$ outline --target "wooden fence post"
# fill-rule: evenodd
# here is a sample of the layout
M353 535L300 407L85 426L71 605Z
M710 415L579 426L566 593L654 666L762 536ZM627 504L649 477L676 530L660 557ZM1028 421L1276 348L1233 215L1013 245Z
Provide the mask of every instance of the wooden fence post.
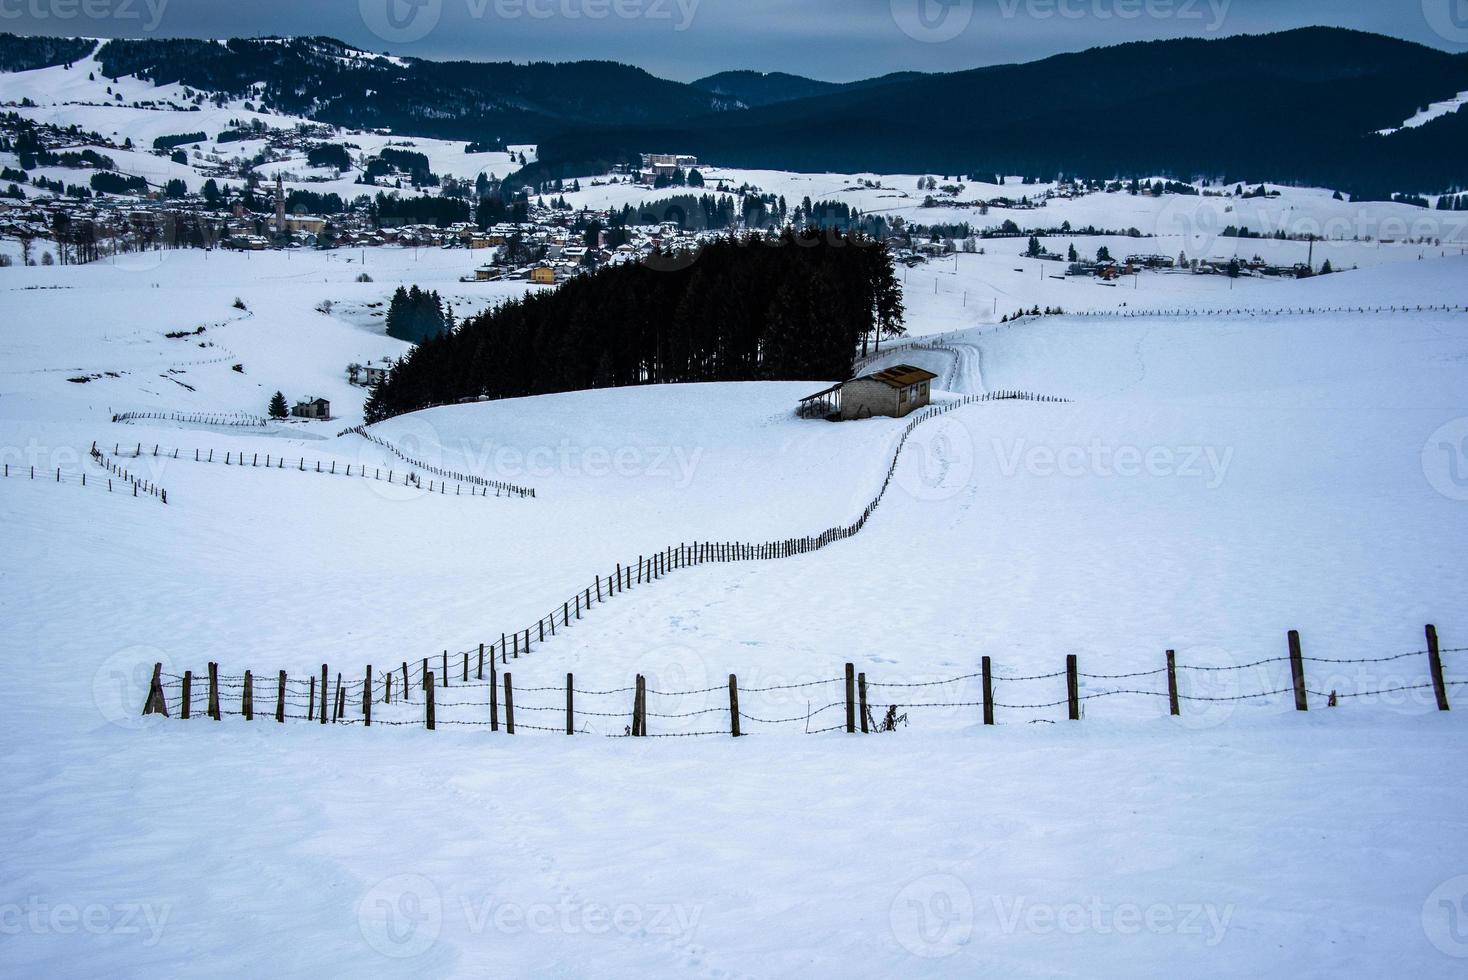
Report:
M1296 711L1308 711L1308 703L1304 670L1299 633L1295 630L1290 630L1288 634L1289 655Z
M514 735L513 695L512 684L512 676L510 672L506 672L504 676L504 691L506 730L507 734Z
M1166 650L1166 661L1170 715L1175 716L1180 716L1180 708L1176 674L1175 651Z
M1079 704L1077 660L1076 654L1067 655L1066 668L1069 716L1069 720L1080 720Z
M429 731L435 730L435 699L434 678L432 672L425 674L426 708L426 726Z
M155 666L153 671L148 695L143 711L143 715L158 713L168 717L168 711L161 681L161 662L155 662Z
M867 685L865 672L859 672L858 677L859 710L861 731L864 735L869 732L867 697Z
M372 667L369 663L365 670L365 676L362 700L362 706L364 718L364 727L371 727L372 681Z
M732 736L736 738L741 736L737 680L736 675L731 673L729 677L729 699Z
M490 664L491 668L490 681L490 713L491 731L496 733L499 729L498 688L498 676L491 648Z
M444 650L442 656L442 684L446 689L448 686L448 676L449 676L447 660L447 650Z
M846 729L847 733L854 733L856 726L855 682L855 671L853 663L846 663L845 668L845 693Z
M319 723L323 725L328 724L329 702L329 687L328 666L324 663L321 668L321 679L319 704L320 710Z
M244 685L242 699L242 712L246 721L253 721L253 684L252 671L246 669L244 676Z
M333 718L333 722L340 721L344 715L345 705L345 692L342 681L342 675L338 671L336 688L335 711Z
M468 679L469 655L467 651L463 655L462 673L461 680L463 683L467 683Z
M192 680L192 671L187 669L184 673L182 683L182 697L181 720L188 720L191 714Z
M1437 633L1435 625L1427 625L1425 629L1428 651L1430 671L1438 709L1442 711L1449 711L1449 703L1447 698Z
M406 661L402 661L402 697L406 700L411 700L411 686L409 680L409 673Z
M316 678L313 672L309 679L308 706L308 714L307 718L308 722L315 721L316 696Z
M637 738L645 735L644 726L643 704L645 696L645 683L643 675L636 674L633 712L632 735Z
M221 716L219 703L218 668L217 662L210 662L208 668L209 683L208 710L209 717L217 721L221 720Z
M574 725L573 684L573 674L568 672L566 676L566 734L573 735L575 730Z
M484 644L480 642L478 649L477 680L483 680L484 656Z
M275 720L279 723L284 723L285 717L285 698L287 682L287 673L282 669L278 674L278 681L277 702Z
M995 724L994 715L994 706L991 665L991 658L985 654L981 661L982 683L983 717L983 724L991 726Z

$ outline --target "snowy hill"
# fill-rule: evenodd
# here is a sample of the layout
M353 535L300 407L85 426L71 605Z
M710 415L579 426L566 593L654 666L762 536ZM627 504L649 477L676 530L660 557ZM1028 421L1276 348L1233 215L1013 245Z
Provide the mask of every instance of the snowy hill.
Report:
M518 734L489 733L485 686L459 679L461 659L667 544L802 536L855 517L880 486L905 423L885 418L837 425L794 417L794 402L829 380L596 391L432 409L373 427L416 464L350 432L361 393L341 380L344 363L396 353L369 313L400 280L442 286L467 308L527 287L460 283L454 253L375 248L365 256L345 253L162 253L160 262L5 270L0 434L11 476L0 481L9 545L0 561L9 682L0 686L0 712L13 752L0 780L15 906L133 908L139 929L10 934L4 961L27 974L132 973L185 958L292 975L324 969L394 975L551 972L610 975L835 972L906 974L1192 971L1452 975L1452 941L1421 910L1463 860L1462 726L1423 690L1422 624L1435 622L1450 649L1464 645L1461 503L1435 440L1452 437L1468 363L1462 256L1391 262L1296 283L1179 276L1065 297L1072 314L997 324L957 296L999 286L1016 304L1082 285L1000 272L1013 258L980 254L909 270L909 326L936 348L899 347L875 361L930 364L948 389L935 400L1013 387L1073 400L966 404L913 429L880 507L857 536L798 558L692 567L609 596L502 668L513 673ZM275 670L300 683L326 665L350 682L450 655L437 732L424 731L422 698L377 705L373 728L269 720ZM138 717L152 663L193 673L198 700L209 660L232 678L253 669L260 714L246 724L228 687L223 722ZM111 423L118 410L256 414L274 389L330 397L337 420L233 427L181 422ZM746 735L629 740L557 736L570 671L582 736L619 735L629 722L634 675L648 678L652 735L723 731L727 674L738 674ZM895 704L908 723L881 737L822 733L848 660L865 673L876 718ZM409 467L533 485L535 499L431 493L366 477ZM1291 710L1285 630L1302 631L1312 692L1398 691ZM86 459L93 442L169 492L168 504L102 489L108 473ZM1175 649L1191 700L1170 720L1156 671ZM1065 721L1064 656L1078 655L1085 720ZM980 657L994 661L998 725L980 724ZM1455 307L1452 312L1303 312L1396 305ZM1468 675L1457 652L1444 654L1455 699ZM306 911L270 925L283 899Z

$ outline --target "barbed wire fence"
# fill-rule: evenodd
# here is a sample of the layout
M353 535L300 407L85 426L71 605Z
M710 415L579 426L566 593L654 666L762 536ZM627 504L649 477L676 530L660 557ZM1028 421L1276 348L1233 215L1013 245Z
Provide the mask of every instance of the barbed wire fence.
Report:
M153 458L269 470L275 471L300 472L365 479L424 490L432 494L447 495L447 480L425 480L411 469L405 472L360 464L340 463L336 460L306 459L302 456L287 457L279 454L196 448L184 449L156 444L150 448L138 442L129 448L114 444L114 456L127 459ZM502 497L522 496L482 483L467 485L454 483L455 493L451 496Z
M533 498L537 495L535 489L514 484L450 470L435 466L409 456L388 440L367 431L365 425L346 428L338 435L355 434L379 446L418 469L446 478L450 478L462 483L492 488L510 495Z
M96 465L105 471L105 476L89 475L86 471L68 472L59 467L39 470L33 465L24 466L7 463L0 465L0 479L60 485L67 484L113 492L120 492L133 497L149 497L168 504L167 490L131 473L98 450L94 444L89 454Z
M166 421L222 427L239 427L262 428L268 427L269 423L267 419L243 413L207 414L188 414L172 412L144 412L130 411L112 415L112 423L131 423L141 421Z
M367 665L359 681L322 664L319 674L291 677L285 671L223 675L212 661L202 672L167 673L156 663L143 713L180 719L232 717L320 724L407 727L480 727L512 735L520 731L615 737L702 737L776 733L819 735L834 732L871 734L919 724L922 711L940 709L985 725L1057 720L1024 713L1064 708L1066 720L1082 721L1089 702L1123 696L1166 699L1171 717L1209 703L1265 702L1272 698L1301 712L1317 707L1337 708L1349 700L1430 690L1435 710L1450 711L1449 691L1468 684L1468 679L1447 679L1443 655L1466 653L1468 648L1440 648L1435 627L1428 625L1425 649L1381 656L1330 657L1304 656L1298 631L1288 633L1288 655L1229 665L1182 664L1167 650L1162 667L1113 674L1082 672L1076 655L1067 655L1064 669L1023 675L996 674L990 656L982 656L980 671L934 680L880 682L847 662L843 676L741 688L736 673L725 682L686 690L657 690L639 673L628 686L598 689L578 687L571 672L562 684L515 687L511 670L500 670L494 658L442 655L384 669ZM1378 688L1323 691L1311 686L1306 675L1317 666L1377 665L1421 658L1412 675ZM1179 683L1195 673L1215 676L1271 667L1288 664L1289 682L1223 694L1192 693ZM1050 695L1014 701L1001 693L1009 687L1038 684ZM703 698L690 710L682 710L686 698Z

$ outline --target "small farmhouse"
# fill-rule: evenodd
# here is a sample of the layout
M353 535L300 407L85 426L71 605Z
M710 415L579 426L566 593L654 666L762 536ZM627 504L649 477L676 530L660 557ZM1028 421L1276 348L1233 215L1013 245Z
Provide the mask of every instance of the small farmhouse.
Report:
M800 415L807 417L822 417L845 420L866 418L876 416L902 417L930 403L930 382L938 376L923 369L903 364L852 379L806 397L800 402Z
M364 364L354 363L347 366L349 384L366 387L370 387L385 380L388 372L388 366L385 361L382 365Z
M296 403L291 412L292 417L308 419L328 419L330 414L330 405L326 399L317 398Z

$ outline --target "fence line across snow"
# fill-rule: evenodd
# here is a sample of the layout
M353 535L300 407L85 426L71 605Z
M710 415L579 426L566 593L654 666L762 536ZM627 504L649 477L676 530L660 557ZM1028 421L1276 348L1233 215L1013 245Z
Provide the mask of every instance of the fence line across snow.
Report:
M221 453L212 449L183 449L156 444L151 448L139 443L125 449L115 443L114 454L120 458L155 458L206 463L219 463L228 466L346 476L425 489L430 493L447 495L447 481L424 480L412 471L400 474L395 470L356 464L343 464L330 460L307 460L303 457L287 457L277 454L228 450ZM489 497L492 488L496 497L517 495L484 484L465 486L455 483L455 496Z
M510 495L533 498L537 495L535 489L501 481L487 479L476 475L447 470L410 457L389 441L366 430L365 426L360 425L343 430L339 435L356 434L383 448L419 469L464 483L492 488Z
M990 656L982 656L979 671L938 680L882 683L847 662L842 676L798 683L741 688L735 673L725 682L691 690L659 691L640 673L625 687L598 690L579 688L570 672L561 684L515 688L511 671L501 671L482 649L477 658L423 658L420 663L364 668L362 677L347 679L327 665L305 677L288 677L286 672L221 676L217 662L201 672L166 673L156 664L142 713L189 720L197 714L217 721L228 715L254 721L256 712L277 722L406 727L473 726L514 735L518 729L553 733L643 737L742 736L750 732L798 731L804 734L884 732L910 723L909 713L927 708L972 711L975 722L995 726L1003 713L1065 708L1066 719L1081 721L1088 702L1126 695L1167 699L1169 716L1182 716L1185 704L1256 701L1289 696L1296 711L1309 711L1311 697L1333 709L1350 699L1430 690L1438 712L1450 710L1448 691L1468 684L1468 680L1446 680L1442 655L1468 652L1468 648L1440 648L1435 627L1428 625L1426 649L1382 656L1341 658L1305 656L1296 630L1287 634L1287 655L1233 665L1180 665L1171 649L1155 669L1110 674L1081 672L1076 655L1067 655L1063 670L1019 676L995 674ZM1425 657L1419 682L1406 678L1385 688L1326 692L1309 686L1306 665L1378 664ZM1179 675L1247 670L1273 664L1288 664L1289 683L1228 695L1197 694L1180 690ZM832 698L817 707L808 699L805 710L773 718L746 710L760 695L792 691ZM995 693L1003 685L1046 682L1057 692L1024 702L1001 700ZM714 703L692 710L656 710L661 700L703 695ZM979 686L978 695L948 694L940 689L969 684ZM1091 680L1105 683L1102 690L1083 690ZM691 730L677 730L677 722L696 726Z
M126 412L112 415L112 423L129 423L137 421L173 421L194 424L218 426L262 428L269 426L266 419L241 413L223 414L186 414L170 412Z

